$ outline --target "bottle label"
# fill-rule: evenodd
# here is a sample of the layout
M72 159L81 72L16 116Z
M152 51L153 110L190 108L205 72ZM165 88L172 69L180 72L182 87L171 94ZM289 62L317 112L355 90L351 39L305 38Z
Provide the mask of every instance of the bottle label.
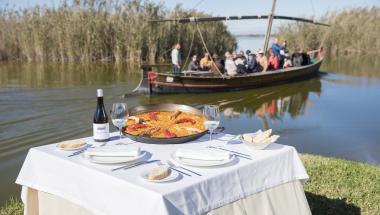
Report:
M93 127L93 132L94 140L100 141L104 140L108 140L109 138L109 123L99 124L95 124L94 122Z

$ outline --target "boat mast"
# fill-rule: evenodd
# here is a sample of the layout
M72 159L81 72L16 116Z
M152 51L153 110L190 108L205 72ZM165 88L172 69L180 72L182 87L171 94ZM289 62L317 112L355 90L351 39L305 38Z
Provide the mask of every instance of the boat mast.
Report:
M268 24L267 31L265 37L264 49L263 49L265 54L266 53L268 48L269 41L271 33L272 26L273 20L275 9L276 4L276 0L272 0L272 6L271 11L268 17Z

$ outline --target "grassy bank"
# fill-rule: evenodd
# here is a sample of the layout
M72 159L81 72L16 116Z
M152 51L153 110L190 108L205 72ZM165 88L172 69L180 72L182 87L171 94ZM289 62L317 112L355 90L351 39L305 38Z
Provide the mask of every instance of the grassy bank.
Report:
M122 0L118 1L94 0L77 0L73 1L63 0L55 7L36 6L20 10L9 7L0 8L0 60L16 60L46 62L84 62L103 61L126 62L130 64L137 63L141 61L164 61L169 58L170 50L175 42L180 42L183 47L185 58L196 28L193 24L180 24L172 23L150 24L147 20L166 18L200 16L208 16L193 10L187 10L178 6L171 10L167 9L162 3L157 4L146 0ZM236 41L222 22L199 24L210 51L219 53L233 49L236 45ZM200 37L196 34L194 40L193 53L202 53L204 49Z
M361 163L332 158L310 155L302 155L302 159L309 175L310 179L306 184L305 189L306 195L313 215L343 215L358 214L371 215L380 214L380 167ZM22 205L19 200L11 199L6 206L0 209L0 215L15 215L22 214Z
M329 53L336 55L348 54L352 55L371 54L376 54L380 53L380 7L373 7L371 8L357 8L335 12L326 15L321 18L321 22L327 23L332 26L329 28L316 26L309 24L292 22L279 28L277 34L280 38L288 40L289 46L293 48L298 47L306 49L317 49L322 44Z

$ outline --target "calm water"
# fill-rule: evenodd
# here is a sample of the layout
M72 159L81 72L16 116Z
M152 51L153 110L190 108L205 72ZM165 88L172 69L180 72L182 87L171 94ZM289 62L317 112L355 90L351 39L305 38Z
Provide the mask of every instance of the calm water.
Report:
M340 58L325 62L322 69L323 73L319 77L304 81L285 85L244 91L201 95L168 95L148 97L137 97L127 98L126 101L130 107L142 104L155 103L181 103L200 107L204 104L220 104L223 112L222 125L226 128L226 132L236 134L270 128L281 135L280 143L295 146L299 152L332 156L375 164L380 164L380 116L379 112L380 102L380 59ZM9 63L2 63L0 69L0 206L11 195L19 196L19 188L14 183L28 149L32 147L80 137L92 135L92 118L96 103L96 88L103 88L105 92L105 101L108 109L112 102L121 101L123 94L132 90L139 82L139 74L125 66L117 66L99 64L90 66L70 65L52 65ZM246 38L241 44L251 44Z

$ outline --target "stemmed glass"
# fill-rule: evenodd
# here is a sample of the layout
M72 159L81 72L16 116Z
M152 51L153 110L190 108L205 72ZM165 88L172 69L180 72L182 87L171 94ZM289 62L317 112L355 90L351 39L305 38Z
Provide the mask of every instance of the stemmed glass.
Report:
M220 120L220 115L219 106L215 105L205 105L203 110L203 114L208 118L206 119L208 120L204 121L204 126L209 130L210 134L210 142L212 139L212 134L215 129L219 126Z
M122 144L122 131L123 127L127 124L127 122L129 114L128 110L127 105L126 103L113 103L110 115L112 120L112 123L118 128L120 133L119 134L119 143Z

